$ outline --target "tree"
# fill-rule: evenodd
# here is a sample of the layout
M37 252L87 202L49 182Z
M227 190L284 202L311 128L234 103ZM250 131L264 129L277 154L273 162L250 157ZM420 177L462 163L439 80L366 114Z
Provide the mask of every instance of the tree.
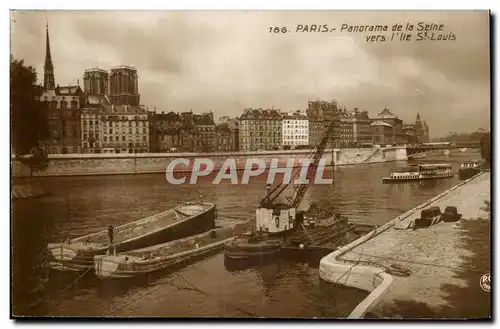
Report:
M31 153L33 149L38 149L40 141L47 137L48 129L47 113L46 108L39 99L43 91L42 87L37 85L37 74L33 67L25 65L23 60L16 60L11 57L10 68L11 104L10 102L11 120L11 136L12 146L16 155L21 155Z
M47 155L41 148L37 148L33 153L32 155L19 157L17 158L21 161L20 162L30 167L30 177L32 177L34 172L43 171L47 169L48 165L48 159Z
M491 157L490 156L491 149L490 148L490 134L484 134L481 139L480 144L481 142L481 154L482 158L488 162L490 162Z

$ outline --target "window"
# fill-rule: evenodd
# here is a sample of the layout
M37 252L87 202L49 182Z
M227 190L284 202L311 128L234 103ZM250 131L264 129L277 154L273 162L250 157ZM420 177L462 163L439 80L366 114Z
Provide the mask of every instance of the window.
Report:
M72 109L77 109L78 105L78 102L74 100L73 101L72 100L70 104L71 108Z
M68 104L67 101L61 101L60 104L61 109L66 109Z

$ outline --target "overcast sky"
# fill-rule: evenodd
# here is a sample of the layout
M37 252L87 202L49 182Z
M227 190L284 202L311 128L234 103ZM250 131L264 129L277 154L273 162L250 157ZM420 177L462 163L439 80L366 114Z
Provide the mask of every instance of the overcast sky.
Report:
M406 121L413 121L418 111L427 122L433 137L445 135L449 132L475 131L479 128L489 128L490 112L489 21L488 12L429 12L267 11L153 12L149 11L83 12L38 12L13 12L11 30L11 51L14 57L34 66L42 81L45 50L45 21L49 26L56 84L62 85L82 83L83 70L94 67L106 69L118 65L130 65L138 68L141 103L158 111L181 111L191 109L196 112L213 110L216 116L225 115L237 116L247 107L275 107L288 111L306 108L308 99L336 99L348 108L356 107L367 110L374 117L385 105ZM454 33L456 41L389 42L392 31L385 32L387 42L368 43L365 36L378 33L340 33L341 24L359 25L384 24L391 28L394 23L419 22L444 24L443 34ZM294 33L298 24L325 24L338 30L328 33ZM269 26L285 26L293 31L284 35L269 33Z

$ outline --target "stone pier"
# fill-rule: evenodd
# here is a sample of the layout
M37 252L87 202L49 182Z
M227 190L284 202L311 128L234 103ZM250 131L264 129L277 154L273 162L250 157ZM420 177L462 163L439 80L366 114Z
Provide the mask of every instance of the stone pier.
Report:
M320 277L326 281L365 290L371 293L350 313L349 318L375 317L380 318L487 318L491 317L490 302L490 292L485 290L480 283L481 278L490 272L490 172L483 172L468 180L463 182L403 214L368 234L324 257L320 263ZM426 228L412 229L412 222L420 216L421 210L433 206L438 206L443 212L446 206L456 206L462 216L459 222L440 222Z

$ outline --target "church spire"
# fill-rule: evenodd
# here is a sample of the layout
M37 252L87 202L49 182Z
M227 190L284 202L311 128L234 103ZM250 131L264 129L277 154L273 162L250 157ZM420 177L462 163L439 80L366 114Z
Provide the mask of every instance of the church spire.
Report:
M48 23L46 23L46 52L44 70L44 89L54 89L55 87L54 69L51 56L50 47L50 40L49 36Z

